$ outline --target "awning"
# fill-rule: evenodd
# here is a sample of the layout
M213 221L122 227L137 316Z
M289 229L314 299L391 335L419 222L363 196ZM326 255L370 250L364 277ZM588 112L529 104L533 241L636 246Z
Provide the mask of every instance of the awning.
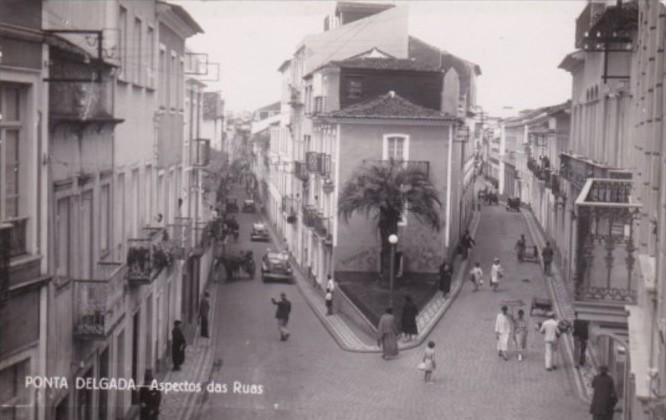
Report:
M637 398L642 399L648 399L650 395L649 360L648 350L650 347L649 332L646 328L644 308L634 305L629 305L625 307L629 313L628 321L629 327L630 363L631 372L634 376L635 380L635 393Z

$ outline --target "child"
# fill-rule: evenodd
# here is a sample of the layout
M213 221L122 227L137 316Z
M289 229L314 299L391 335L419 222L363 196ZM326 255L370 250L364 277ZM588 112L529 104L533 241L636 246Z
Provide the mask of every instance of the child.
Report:
M424 376L425 383L432 383L432 374L436 367L436 363L434 357L434 350L435 344L433 341L429 341L425 350L423 358L425 377Z
M480 266L480 262L476 262L475 265L470 272L470 280L474 285L474 291L478 291L480 285L484 284L483 283L482 276L483 278L483 271Z
M327 311L327 315L332 315L333 296L330 288L327 288L326 291L325 300Z

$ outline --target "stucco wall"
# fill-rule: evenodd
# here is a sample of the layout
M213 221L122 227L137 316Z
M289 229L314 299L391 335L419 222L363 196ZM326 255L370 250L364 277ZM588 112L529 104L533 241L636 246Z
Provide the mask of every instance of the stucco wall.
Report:
M405 270L415 272L435 272L445 251L446 197L446 188L448 152L448 127L432 127L399 125L391 126L378 124L374 125L341 125L339 183L340 191L352 176L355 169L362 165L364 159L379 160L382 156L383 134L406 134L410 136L409 160L430 162L430 178L440 195L441 202L440 215L442 223L441 230L438 232L419 222L410 214L407 219L407 225L399 228L400 243L398 249L405 254ZM338 238L335 253L335 271L373 271L377 269L380 244L376 222L361 215L355 215L346 223L340 220L338 224Z

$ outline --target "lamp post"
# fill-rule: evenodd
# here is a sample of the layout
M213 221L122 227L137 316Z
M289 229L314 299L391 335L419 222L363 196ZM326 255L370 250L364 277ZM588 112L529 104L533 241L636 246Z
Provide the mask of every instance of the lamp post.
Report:
M389 275L390 282L390 303L389 307L393 308L393 297L395 273L395 262L396 246L398 242L399 238L396 234L392 234L388 236L388 241L390 245L390 277Z

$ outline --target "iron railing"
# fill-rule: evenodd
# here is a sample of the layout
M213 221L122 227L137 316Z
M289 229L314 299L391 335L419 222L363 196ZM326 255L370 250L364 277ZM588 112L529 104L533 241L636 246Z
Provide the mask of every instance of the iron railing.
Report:
M124 280L127 270L127 266L118 262L98 262L93 275L91 279L80 279L74 280L74 303L76 307L75 325L73 333L76 338L83 339L104 339L109 336L115 326L123 315Z
M418 170L422 172L427 176L429 176L429 169L430 161L399 160L364 160L363 163L367 165L374 165L379 166L390 165L392 164L406 168Z

